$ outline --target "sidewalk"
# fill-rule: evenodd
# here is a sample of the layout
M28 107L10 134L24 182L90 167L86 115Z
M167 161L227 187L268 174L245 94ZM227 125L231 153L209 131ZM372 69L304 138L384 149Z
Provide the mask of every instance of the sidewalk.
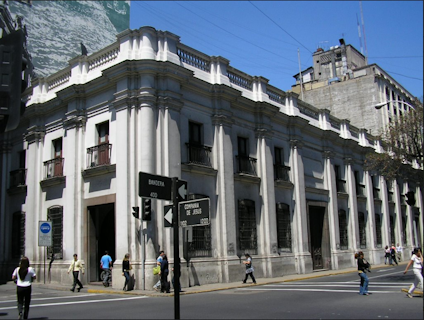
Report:
M333 275L353 273L357 272L357 267L340 270L332 270L316 271L306 274L297 274L271 278L256 278L257 285L273 284L278 283L311 279ZM104 287L101 282L96 283L90 283L85 285L81 292L96 293L118 294L131 295L139 295L161 297L167 297L174 296L172 289L170 294L166 294L152 290L154 289L144 290L137 289L129 291L125 291L108 287ZM183 292L180 292L180 295L192 294L239 288L243 288L256 285L252 283L242 284L242 280L237 282L227 283L219 283L207 284L185 288L183 287ZM45 284L36 282L32 285L48 288L54 290L69 291L71 287L72 283L62 284ZM390 267L392 266L383 264L381 265L374 265L372 269ZM422 291L415 290L414 294L423 294ZM11 280L6 286L13 285L14 287L14 284ZM407 262L400 262L399 265L405 265L406 267ZM407 273L413 273L410 269Z

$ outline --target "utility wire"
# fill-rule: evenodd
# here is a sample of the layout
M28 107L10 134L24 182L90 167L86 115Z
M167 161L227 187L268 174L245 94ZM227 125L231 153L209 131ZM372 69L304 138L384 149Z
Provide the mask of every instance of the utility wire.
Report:
M289 33L285 30L272 19L267 15L260 9L250 1L248 2L251 4L264 15L276 25L288 35L298 43L309 52L312 54L314 53L312 52L299 41L295 38Z
M408 78L418 80L423 81L423 78L420 78L412 77L401 74L387 70L385 70L386 72L394 74Z

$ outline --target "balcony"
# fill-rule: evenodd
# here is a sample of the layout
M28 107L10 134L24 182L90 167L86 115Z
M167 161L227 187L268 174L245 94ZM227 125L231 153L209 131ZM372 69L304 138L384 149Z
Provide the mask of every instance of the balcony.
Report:
M275 164L274 167L274 179L278 181L281 181L290 182L289 171L290 171L290 167L280 164Z
M112 145L108 143L104 143L90 148L87 148L87 168L92 168L105 165L109 165L110 163Z
M204 166L211 167L211 157L212 147L201 145L189 143L186 143L187 148L188 160L188 164L192 164Z
M346 181L344 180L339 179L337 180L336 181L336 188L338 193L347 193L346 190Z
M255 176L257 175L256 170L256 159L246 156L236 156L237 164L237 173L240 173L247 174Z
M18 169L11 171L10 172L10 179L8 193L13 193L26 192L27 188L26 183L26 174L27 170L24 168L20 168L22 169Z
M112 145L108 143L104 143L93 147L87 148L87 169L82 172L83 177L85 178L112 173L116 172L116 165L110 163Z
M67 178L63 176L64 158L59 157L44 162L44 178L40 183L40 185L44 188L49 186L58 185L64 183L66 179Z

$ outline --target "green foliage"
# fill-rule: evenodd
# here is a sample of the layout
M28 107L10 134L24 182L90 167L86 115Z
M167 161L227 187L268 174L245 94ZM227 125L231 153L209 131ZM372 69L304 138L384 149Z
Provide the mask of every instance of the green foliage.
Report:
M382 153L368 153L365 160L365 169L379 174L384 176L388 179L394 179L399 178L414 181L423 181L424 176L423 165L423 109L421 103L417 108L395 118L395 121L390 123L381 137L382 145L386 152ZM416 161L421 169L414 169L413 166Z

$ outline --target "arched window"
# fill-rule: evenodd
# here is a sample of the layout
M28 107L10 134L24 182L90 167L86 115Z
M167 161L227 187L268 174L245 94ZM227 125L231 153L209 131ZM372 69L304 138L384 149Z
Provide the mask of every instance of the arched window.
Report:
M51 207L47 210L47 220L52 222L52 247L47 247L47 253L49 257L53 254L55 255L55 259L63 259L63 206L55 206Z
M346 211L342 209L340 209L339 212L339 225L340 245L340 249L343 250L347 250L348 248L348 228Z
M238 205L239 241L239 248L242 253L257 254L257 250L258 246L257 241L257 231L255 209L255 202L251 200L243 199L245 200L239 200Z
M282 203L277 203L276 211L277 217L277 232L278 248L283 252L292 252L291 226L291 219L290 214L289 205Z
M365 216L364 212L359 212L358 215L359 234L360 247L361 249L365 249L366 247L366 225Z
M381 223L381 215L377 213L375 215L375 219L376 237L376 244L377 248L381 248L382 246L382 240Z
M13 213L12 222L12 258L20 258L25 255L25 213L20 211Z

